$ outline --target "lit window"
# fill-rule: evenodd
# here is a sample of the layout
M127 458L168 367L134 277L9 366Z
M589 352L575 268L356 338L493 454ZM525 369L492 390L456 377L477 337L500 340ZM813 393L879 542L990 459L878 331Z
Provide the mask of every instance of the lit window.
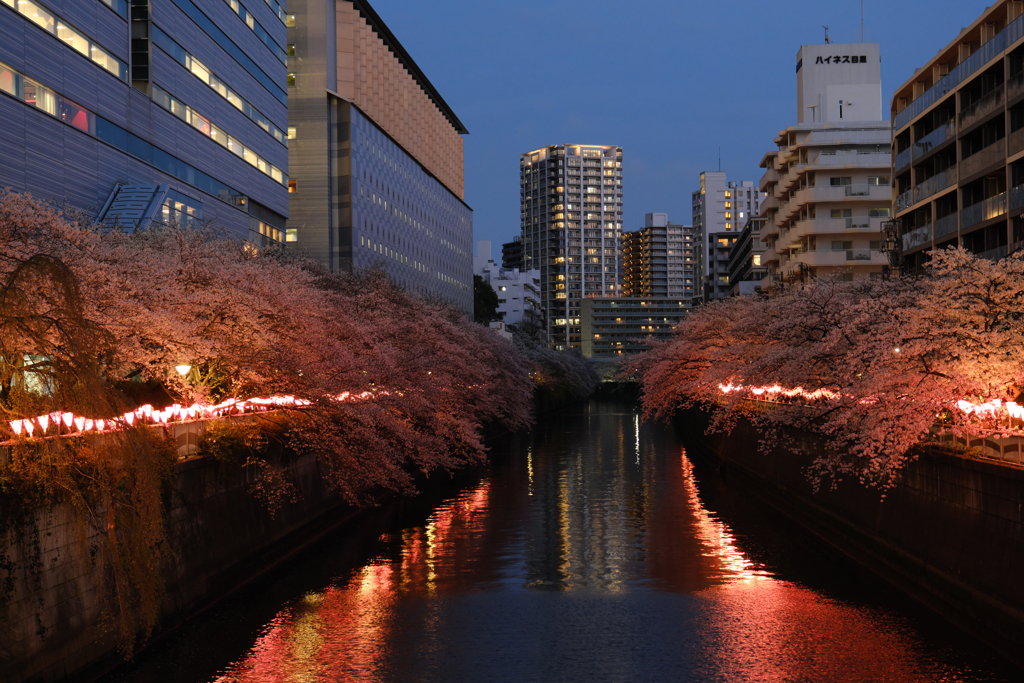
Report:
M297 191L297 181L293 180L289 180L288 183L288 189L289 193L296 193Z
M757 254L753 255L753 265L756 266L760 266L761 264L761 256L760 254Z
M287 139L291 140L297 138L297 134L296 130L297 130L295 126L289 126L288 128Z
M295 74L293 73L288 73L287 76L287 84L289 87L293 87L296 85L295 80Z

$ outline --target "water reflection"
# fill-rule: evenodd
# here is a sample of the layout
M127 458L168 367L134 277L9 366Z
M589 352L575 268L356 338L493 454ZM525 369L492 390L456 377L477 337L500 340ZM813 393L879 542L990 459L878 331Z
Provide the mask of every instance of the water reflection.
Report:
M139 665L125 680L211 680L220 682L421 681L624 681L647 680L752 681L857 681L1012 680L1003 664L946 627L937 629L908 602L851 580L844 570L794 542L798 532L751 499L748 491L726 487L716 473L695 467L672 430L660 425L641 424L633 406L593 403L586 411L552 420L522 443L511 440L481 477L413 523L396 526L364 548L362 560L328 579L296 578L292 594L242 651L220 652L187 671L174 668L172 652ZM321 549L321 562L334 567L330 549ZM189 652L187 637L174 647Z

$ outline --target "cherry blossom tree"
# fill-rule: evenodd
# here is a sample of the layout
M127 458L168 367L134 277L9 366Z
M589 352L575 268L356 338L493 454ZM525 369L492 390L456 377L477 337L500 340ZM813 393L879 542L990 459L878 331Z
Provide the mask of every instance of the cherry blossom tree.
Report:
M827 444L812 469L816 481L856 476L864 484L890 487L919 444L937 424L956 434L1019 433L1021 425L1012 416L1024 370L1018 351L1024 341L1024 262L1018 257L989 262L961 250L935 251L925 276L844 282L824 277L771 298L734 298L700 308L678 326L674 339L659 345L630 364L643 384L645 411L649 416L667 418L680 408L714 406L714 429L730 429L741 416L763 429L769 441L783 438L794 429L821 434Z

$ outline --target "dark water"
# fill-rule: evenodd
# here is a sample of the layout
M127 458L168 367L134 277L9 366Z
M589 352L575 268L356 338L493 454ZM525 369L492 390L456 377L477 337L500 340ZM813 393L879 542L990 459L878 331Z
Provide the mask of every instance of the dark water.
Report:
M460 476L417 499L385 507L338 531L279 570L186 625L111 676L108 681L184 682L473 681L1013 681L1024 676L974 640L893 591L757 500L745 486L722 479L716 468L692 463L674 431L659 424L641 424L633 404L604 401L561 415L494 447L492 465Z

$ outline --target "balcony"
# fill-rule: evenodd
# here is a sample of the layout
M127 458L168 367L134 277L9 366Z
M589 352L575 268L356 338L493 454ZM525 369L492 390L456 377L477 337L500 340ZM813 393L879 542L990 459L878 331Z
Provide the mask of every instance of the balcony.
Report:
M956 165L954 165L940 172L898 196L896 202L897 212L901 212L919 202L923 201L955 184L957 179Z
M1007 156L1012 156L1024 150L1024 126L1010 133L1007 140Z
M994 143L971 155L962 160L960 166L962 178L968 178L988 168L1004 162L1006 158L1006 154L1005 139L1000 139Z
M830 267L887 265L888 261L886 254L876 250L862 248L846 250L824 250L800 252L793 255L793 262L802 262L812 267Z
M903 250L906 251L931 242L932 228L932 224L927 225L919 227L903 235Z
M891 133L888 127L879 127L877 128L821 130L813 131L800 141L801 145L836 144L854 144L865 145L872 144L889 146L891 142Z
M811 158L806 166L831 167L876 168L890 169L892 161L890 153L883 152L879 153L865 153L853 151L840 151L830 152L824 151Z
M774 169L767 169L762 176L759 183L759 187L760 191L765 192L768 185L773 182L777 182L779 178L778 172Z
M763 214L770 210L778 210L780 203L778 197L773 195L769 195L761 202L760 207L761 213Z
M894 117L894 130L901 130L913 119L954 89L1024 35L1024 14L1011 22L1002 30L970 56L927 90Z
M861 216L849 218L822 218L806 220L797 222L787 236L790 243L796 242L809 235L817 235L840 234L851 232L860 232L880 229L879 223L881 219Z
M934 239L937 240L948 235L957 233L958 227L957 213L954 212L935 221L934 226Z
M1010 211L1024 207L1024 185L1019 185L1010 189Z
M1004 103L1004 87L1000 85L992 91L984 95L977 101L973 103L963 110L958 116L960 129L961 131L980 121L987 116L1001 108Z
M923 137L913 145L913 152L914 159L919 159L934 150L947 141L955 137L956 129L954 121L951 119Z
M987 199L966 208L961 211L961 219L963 228L971 227L984 221L1000 217L1006 214L1007 210L1007 191Z
M1024 70L1010 77L1006 85L1007 91L1007 103L1024 93Z
M911 164L913 148L909 147L898 154L897 153L894 166L897 175Z

